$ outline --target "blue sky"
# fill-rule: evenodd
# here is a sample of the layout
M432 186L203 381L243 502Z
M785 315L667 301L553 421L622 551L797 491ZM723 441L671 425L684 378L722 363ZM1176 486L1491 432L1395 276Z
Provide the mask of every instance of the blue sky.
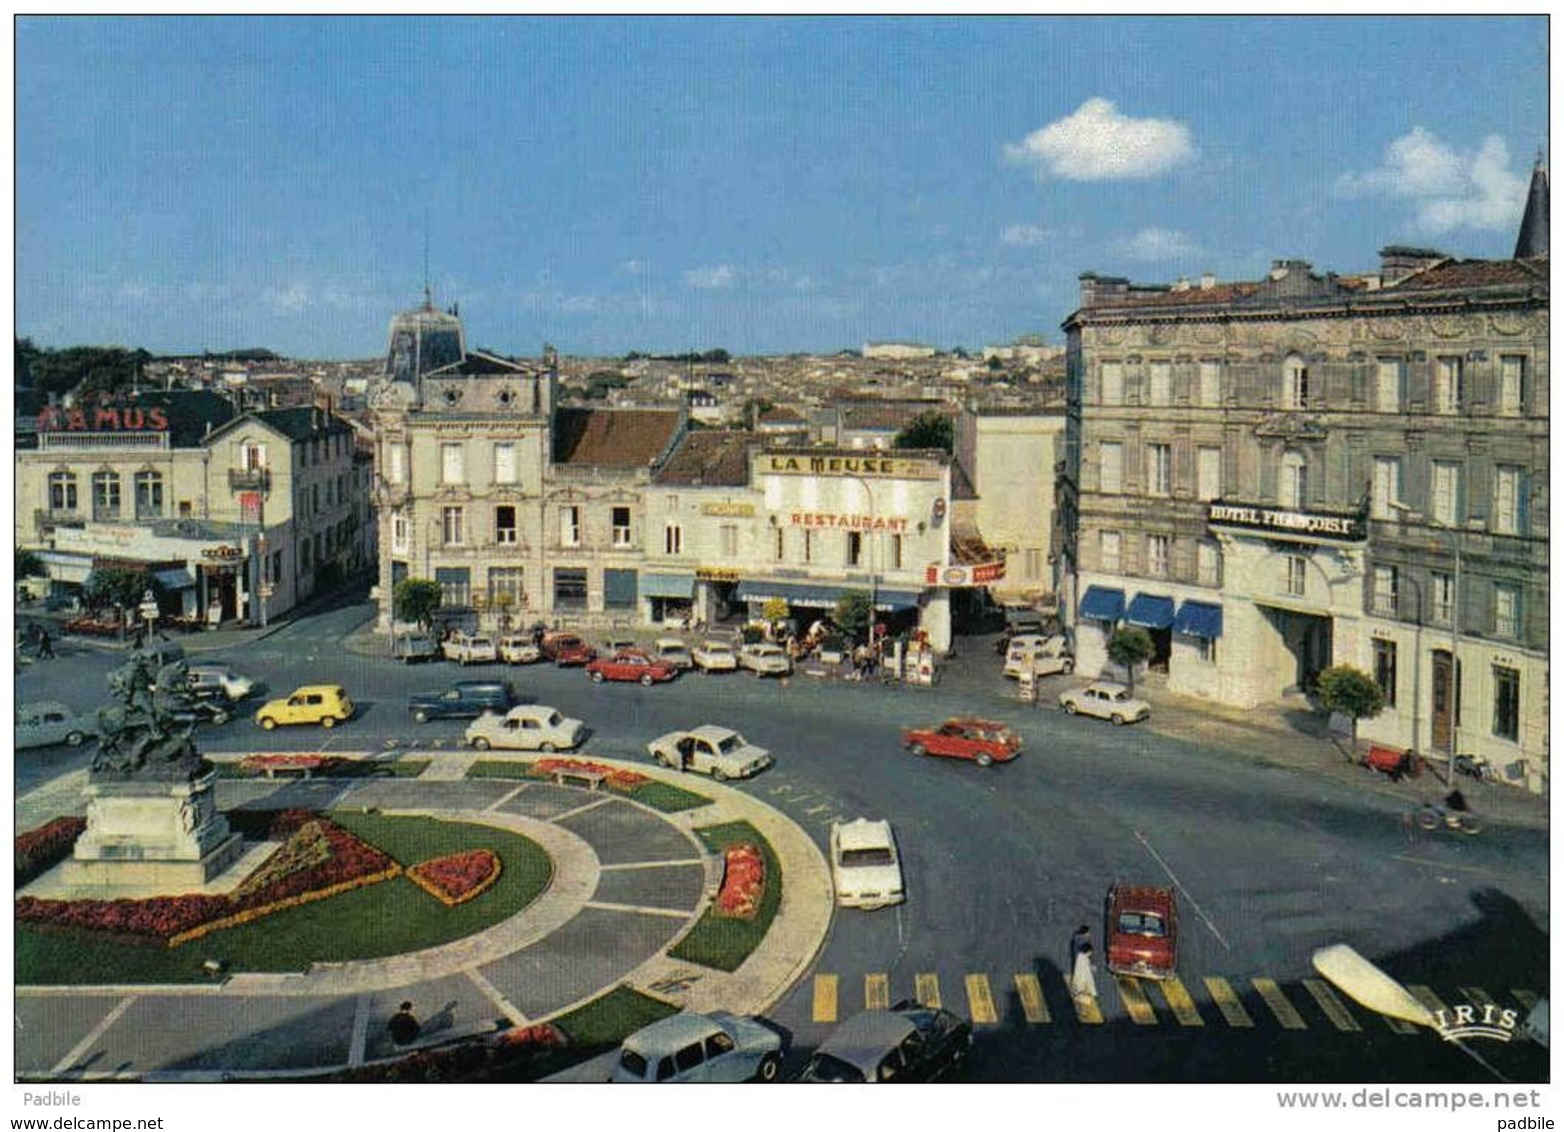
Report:
M1510 255L1532 162L1547 130L1547 22L1520 18L423 18L19 18L16 34L16 332L46 346L113 342L167 352L264 346L301 358L370 357L383 351L389 316L421 300L426 232L436 302L459 303L471 345L533 355L548 341L570 355L725 348L737 353L825 352L890 338L972 348L1036 332L1058 342L1084 270L1161 283L1211 270L1223 279L1260 277L1274 258L1302 258L1341 273L1373 269L1382 245L1413 242L1469 258Z

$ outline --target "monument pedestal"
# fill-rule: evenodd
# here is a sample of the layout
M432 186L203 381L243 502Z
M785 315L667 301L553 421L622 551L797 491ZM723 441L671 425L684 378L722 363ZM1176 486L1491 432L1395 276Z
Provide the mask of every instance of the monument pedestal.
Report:
M210 770L203 775L178 781L91 777L87 789L87 828L75 844L73 859L62 864L62 880L71 885L112 894L115 889L157 889L172 894L195 890L225 869L243 853L244 839L231 831L227 819L217 810L214 792L217 773Z

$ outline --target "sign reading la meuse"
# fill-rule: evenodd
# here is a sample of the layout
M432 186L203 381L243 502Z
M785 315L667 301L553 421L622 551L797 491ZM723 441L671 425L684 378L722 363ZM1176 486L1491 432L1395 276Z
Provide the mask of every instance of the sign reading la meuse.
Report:
M906 457L872 455L860 456L767 453L756 458L756 471L762 474L829 476L860 476L868 478L935 479L940 476L941 466L938 461Z
M125 432L166 431L170 425L164 408L157 406L147 407L119 404L98 403L65 408L49 405L38 414L37 425L40 432L78 431L101 432Z
M1362 515L1325 514L1214 502L1208 505L1207 523L1292 535L1302 535L1349 541L1362 541L1368 536Z

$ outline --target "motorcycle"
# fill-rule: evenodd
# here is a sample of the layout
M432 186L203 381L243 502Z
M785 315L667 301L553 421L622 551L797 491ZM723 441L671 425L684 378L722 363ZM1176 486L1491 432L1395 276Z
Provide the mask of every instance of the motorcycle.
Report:
M1479 781L1492 782L1498 780L1498 773L1485 757L1480 755L1464 754L1458 754L1454 761L1454 769L1456 773L1470 777Z
M1483 828L1481 822L1467 810L1455 808L1441 803L1427 803L1417 811L1416 818L1419 825L1423 830L1432 831L1442 827L1470 835L1479 834Z

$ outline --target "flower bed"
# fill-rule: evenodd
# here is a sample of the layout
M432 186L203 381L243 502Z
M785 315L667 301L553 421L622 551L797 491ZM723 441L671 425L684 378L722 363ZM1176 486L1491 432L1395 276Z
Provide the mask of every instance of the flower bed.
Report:
M271 834L288 840L260 869L230 894L217 895L192 894L141 899L57 901L23 897L14 902L17 922L90 930L171 948L223 928L245 923L276 911L325 898L400 875L400 867L390 856L326 819L300 811L284 811L273 820Z
M726 847L724 854L724 875L715 906L721 915L742 919L753 919L759 908L765 885L765 862L759 850L754 844L742 843Z
M476 898L492 886L501 877L501 859L491 850L482 847L421 862L409 869L406 874L411 881L447 906L452 907Z
M319 770L330 761L326 756L311 754L268 754L246 756L239 761L238 767L241 772L254 775L273 774L279 771L301 770L308 773Z
M69 855L76 839L87 827L83 817L59 817L40 827L17 836L14 843L15 869L15 883L18 888L25 885Z
M630 791L651 781L647 776L634 771L588 760L564 758L544 758L533 763L533 772L536 776L548 778L563 770L566 774L584 772L604 775L604 782L611 788L623 791Z
M417 1051L393 1060L352 1067L336 1072L326 1079L333 1082L370 1083L433 1083L437 1082L534 1080L539 1072L549 1068L549 1056L569 1046L568 1037L556 1026L545 1023L502 1031L498 1034Z

